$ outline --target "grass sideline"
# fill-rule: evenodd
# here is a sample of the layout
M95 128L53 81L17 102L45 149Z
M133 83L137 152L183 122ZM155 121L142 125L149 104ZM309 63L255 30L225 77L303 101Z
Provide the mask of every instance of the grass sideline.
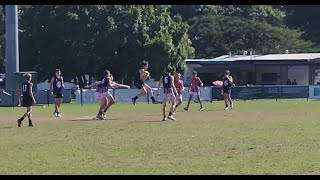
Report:
M319 121L320 113L319 108L320 102L306 99L293 99L291 100L274 100L236 101L234 110L223 111L224 106L222 101L204 104L205 111L199 112L199 104L192 103L188 112L184 112L181 106L176 115L176 121L161 122L161 105L140 103L135 106L128 103L117 103L111 110L106 121L92 120L99 105L95 104L81 106L77 104L63 104L62 109L63 118L59 119L53 117L53 106L47 107L36 106L33 111L34 115L33 119L35 127L27 127L28 121L24 121L21 128L17 127L16 121L26 109L22 108L0 107L0 150L1 154L0 163L0 174L143 174L320 174L320 125Z

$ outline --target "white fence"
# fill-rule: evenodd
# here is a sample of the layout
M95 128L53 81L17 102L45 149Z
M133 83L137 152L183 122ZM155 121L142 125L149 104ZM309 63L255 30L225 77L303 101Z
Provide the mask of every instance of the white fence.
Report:
M139 89L110 89L109 91L114 97L117 102L131 102L131 98L135 96L139 93ZM81 90L77 90L76 93L76 102L80 104L82 98L82 103L86 104L87 103L97 103L98 101L95 97L95 89L83 89ZM211 94L212 96L211 90L212 92L211 87L201 87L200 90L200 96L202 100L209 101L211 100ZM160 95L161 96L157 97L157 88L152 88L153 90L154 96L157 100L161 101L163 97L162 89L160 89ZM189 95L188 90L190 90L186 87L182 95L183 96L183 100L187 100ZM148 102L148 98L147 96L143 96L138 99L137 102ZM81 92L82 90L82 94L81 96Z
M320 86L309 86L309 98L312 99L320 99Z
M131 98L138 94L139 90L137 89L111 89L110 92L114 96L116 101L119 102L131 102ZM95 97L95 89L83 89L82 92L82 97L81 94L81 90L77 90L76 93L76 102L80 104L81 102L81 97L82 99L82 103L97 103L98 101ZM201 99L207 101L211 101L212 99L212 87L201 87L200 89L200 93ZM320 99L320 86L309 86L309 98L312 99ZM158 97L156 96L157 90L156 88L153 88L153 92L155 97L157 100L161 101L163 97L162 88L160 91L160 96ZM185 89L182 95L185 102L188 98L189 94L188 92L189 88L185 86ZM148 98L147 96L143 96L136 101L139 102L148 102ZM196 100L195 98L194 96L194 100Z

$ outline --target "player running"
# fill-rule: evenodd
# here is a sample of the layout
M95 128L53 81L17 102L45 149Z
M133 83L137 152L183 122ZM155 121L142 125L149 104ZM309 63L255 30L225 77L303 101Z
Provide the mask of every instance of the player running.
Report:
M145 83L145 82L149 77L150 79L150 73L147 71L148 67L148 61L143 61L141 66L142 66L136 73L134 77L134 86L138 88L140 91L140 93L134 97L132 98L132 102L134 106L136 104L136 100L140 97L146 94L147 94L152 97L151 98L153 104L157 104L159 102L154 99L153 92L150 86Z
M96 118L101 120L106 119L106 113L109 108L114 104L115 104L115 100L111 93L109 92L109 88L110 88L116 85L119 86L129 88L131 87L126 85L120 84L116 84L118 83L113 82L113 77L109 70L106 70L105 72L105 76L100 80L102 81L97 81L91 84L92 85L85 86L85 88L90 88L94 86L97 86L96 93L96 97L100 102L100 107L97 115Z
M109 70L106 70L105 73L104 77L99 81L97 81L89 85L85 86L85 88L90 88L94 86L97 86L96 93L96 97L100 102L100 107L98 112L96 116L96 118L101 120L105 119L106 116L105 116L103 111L108 107L108 109L111 105L115 104L113 103L115 102L113 97L108 90L108 88L111 84L111 80L110 75L111 74Z
M114 75L110 74L111 83L109 87L110 88L120 87L130 89L130 86L123 84L119 84L113 81L113 76ZM111 102L110 100L108 104L104 109L102 114L102 118L105 119L106 119L106 113L110 107L114 104L115 104L115 100L112 95L113 100Z

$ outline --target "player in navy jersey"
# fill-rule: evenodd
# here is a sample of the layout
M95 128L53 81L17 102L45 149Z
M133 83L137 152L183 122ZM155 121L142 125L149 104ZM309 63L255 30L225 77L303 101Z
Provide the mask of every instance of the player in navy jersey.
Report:
M130 89L130 86L124 84L120 84L113 81L113 75L111 74L109 75L111 83L109 84L109 88L115 88L117 87ZM110 103L108 103L108 104L103 111L102 115L104 120L105 118L106 120L106 114L105 114L112 105L115 104L115 100L113 99L108 102L112 102Z
M225 109L223 110L227 110L229 109L228 106L228 102L230 103L230 107L233 108L233 103L231 97L231 87L232 87L234 83L233 84L233 79L231 75L230 76L230 72L229 70L225 70L225 72L224 76L222 80L223 84L222 85L222 94L224 98L225 104Z
M154 99L153 92L150 86L145 83L145 82L150 76L149 72L147 70L149 65L147 61L143 61L141 66L143 66L135 73L134 80L134 85L140 90L141 90L139 94L132 98L132 102L135 106L136 102L136 100L140 97L146 94L147 94L152 97L151 98L153 104L157 104L159 102Z
M33 83L31 82L32 78L32 75L30 74L26 74L26 82L22 84L21 88L22 96L22 106L27 108L27 110L25 114L20 118L17 120L18 126L19 127L21 127L21 124L24 119L28 116L29 122L29 126L32 127L33 125L31 118L32 107L36 102L32 92Z
M62 91L64 88L64 84L63 77L61 75L61 71L60 69L56 69L55 74L51 79L50 84L50 90L52 95L54 96L55 100L55 107L54 116L57 117L63 117L61 116L60 107L63 99L63 95Z
M104 109L106 113L107 109L115 103L115 101L113 97L108 90L109 90L108 88L112 85L112 81L111 74L109 70L106 70L105 73L104 77L99 81L97 81L85 87L86 88L90 88L94 86L97 86L96 93L96 97L100 102L100 107L97 115L96 118L102 120L106 118L104 111Z
M159 92L161 84L163 85L163 100L162 104L163 104L162 110L163 114L163 120L161 121L165 121L167 120L166 113L166 102L167 100L171 101L171 106L170 111L168 117L168 119L175 120L175 119L173 116L173 112L176 105L176 99L175 97L178 93L175 87L174 82L174 78L171 74L172 70L172 67L167 67L159 82L158 87L157 95L159 96L160 94L160 92Z

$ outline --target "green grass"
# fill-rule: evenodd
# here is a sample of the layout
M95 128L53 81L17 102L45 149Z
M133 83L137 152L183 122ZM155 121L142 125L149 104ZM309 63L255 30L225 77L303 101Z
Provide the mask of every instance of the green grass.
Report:
M188 112L183 112L181 107L176 116L176 121L161 122L161 105L151 105L140 103L135 106L127 103L119 103L112 107L107 121L91 120L98 108L97 104L80 106L76 104L63 104L63 119L56 119L52 117L53 106L44 108L38 106L33 109L35 127L27 127L25 120L21 128L17 127L16 120L26 110L22 108L0 108L0 150L1 154L0 163L0 174L320 174L320 133L319 112L320 101L293 100L279 100L235 101L235 110L223 111L223 102L205 103L205 111L198 112L199 104L192 103Z

